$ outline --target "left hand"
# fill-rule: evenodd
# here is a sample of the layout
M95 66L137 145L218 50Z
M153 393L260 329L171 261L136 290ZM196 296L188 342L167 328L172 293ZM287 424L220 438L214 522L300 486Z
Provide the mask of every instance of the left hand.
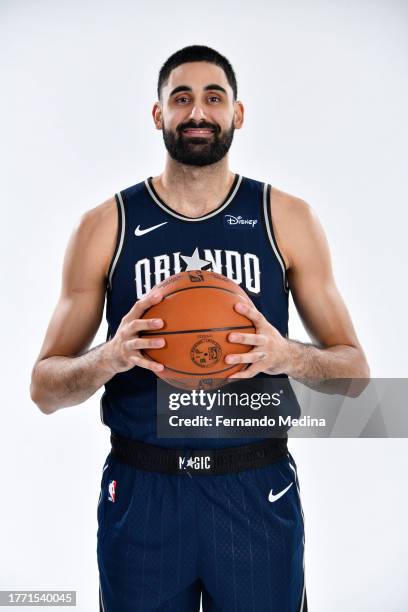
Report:
M228 377L229 379L242 378L250 378L261 372L272 374L280 374L284 373L288 361L289 343L278 331L275 327L271 325L261 313L256 309L254 305L242 302L238 302L233 306L237 312L245 316L253 322L256 329L256 334L232 332L228 335L228 340L233 343L247 344L255 347L247 353L239 354L228 354L225 358L226 363L231 364L241 363L250 364L247 368Z

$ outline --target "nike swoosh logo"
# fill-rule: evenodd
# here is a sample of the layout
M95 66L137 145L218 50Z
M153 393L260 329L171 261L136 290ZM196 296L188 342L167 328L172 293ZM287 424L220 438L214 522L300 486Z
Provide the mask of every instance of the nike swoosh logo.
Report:
M161 223L151 227L143 229L140 229L140 225L137 226L135 230L135 235L138 236L142 236L164 225L168 223L169 222L165 222Z
M273 491L272 488L270 492L268 498L269 502L274 502L283 496L291 487L293 483L293 481L291 484L286 487L286 488L275 495L273 495Z

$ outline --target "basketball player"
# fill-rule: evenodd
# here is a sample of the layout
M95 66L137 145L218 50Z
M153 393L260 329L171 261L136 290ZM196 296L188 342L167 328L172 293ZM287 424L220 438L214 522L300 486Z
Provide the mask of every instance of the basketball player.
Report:
M32 374L31 398L45 414L83 402L104 384L100 418L111 430L112 447L103 469L98 515L99 606L103 612L170 611L197 612L201 601L204 612L306 612L307 604L304 571L304 528L296 464L287 447L287 439L158 439L156 432L156 374L163 367L143 357L140 349L162 347L165 340L138 337L142 330L160 330L163 320L140 320L145 309L163 299L155 283L182 270L213 270L232 278L248 293L253 305L237 301L235 308L256 323L257 335L230 334L231 352L225 361L249 364L236 378L283 374L299 379L369 377L368 366L347 311L334 282L327 243L322 229L309 204L276 188L230 171L228 155L235 131L244 125L244 106L237 98L237 83L233 69L225 57L205 46L190 46L175 53L162 66L158 81L158 99L152 111L155 128L162 132L167 154L164 172L125 189L84 214L71 237L64 260L62 292ZM289 290L314 344L304 344L288 339L288 300ZM107 342L89 350L102 316L106 294L108 333ZM184 466L203 456L209 456L211 467L186 470ZM235 342L250 344L253 348L245 355L233 355Z

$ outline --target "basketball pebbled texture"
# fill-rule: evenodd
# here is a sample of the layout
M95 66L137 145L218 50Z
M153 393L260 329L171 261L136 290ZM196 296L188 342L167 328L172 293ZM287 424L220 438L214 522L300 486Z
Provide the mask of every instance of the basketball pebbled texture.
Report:
M151 337L157 336L164 338L166 344L163 348L142 350L144 355L157 362L161 363L166 367L156 375L177 387L195 388L199 387L214 388L222 380L247 366L243 364L226 364L224 358L229 353L245 353L251 350L253 346L228 342L227 335L235 330L245 333L255 333L256 329L249 319L235 311L234 304L241 300L250 302L249 296L238 285L226 277L214 272L197 270L182 272L170 277L155 286L165 295L160 303L149 308L143 315L144 319L161 318L164 324L161 330L140 332L140 336Z

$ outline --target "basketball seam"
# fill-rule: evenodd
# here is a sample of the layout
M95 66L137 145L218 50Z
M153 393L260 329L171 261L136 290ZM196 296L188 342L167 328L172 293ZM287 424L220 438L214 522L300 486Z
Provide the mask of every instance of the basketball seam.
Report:
M187 376L194 376L205 377L205 370L198 373L184 371L175 369L168 366L163 363L166 369L176 373L183 374ZM215 371L207 372L207 376L209 377L219 373L226 372L241 364L233 364L227 368L220 370ZM150 359L156 363L162 363L158 361L157 361L150 356L143 348L141 353L145 355ZM163 372L160 372L160 375L163 375ZM242 365L248 365L247 363Z
M192 333L196 333L215 332L232 330L249 329L257 329L252 325L245 326L235 326L216 328L195 329L187 330L166 331L148 332L140 331L140 337L145 337L163 335L185 334Z
M179 292L190 290L199 289L215 289L228 292L232 294L242 298L246 297L246 293L244 297L239 293L223 287L214 286L210 285L204 285L202 286L186 287L172 291L172 292L167 294L162 298L165 299L169 297L169 296ZM160 286L158 289L160 290Z

